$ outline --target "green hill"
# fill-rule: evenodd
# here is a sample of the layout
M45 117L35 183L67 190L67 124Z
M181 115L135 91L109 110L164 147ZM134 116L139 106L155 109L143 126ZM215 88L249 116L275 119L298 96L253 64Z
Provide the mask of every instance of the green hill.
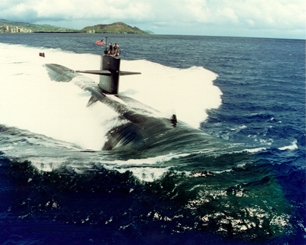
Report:
M144 31L140 29L137 27L132 27L122 22L115 22L117 23L109 24L100 24L92 26L89 26L82 29L81 32L101 33L117 33L136 34L148 34L149 32Z

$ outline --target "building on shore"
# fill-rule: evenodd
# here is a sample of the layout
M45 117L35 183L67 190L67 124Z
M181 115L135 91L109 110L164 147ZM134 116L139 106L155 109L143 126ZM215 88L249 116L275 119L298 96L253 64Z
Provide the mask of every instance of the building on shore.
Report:
M0 28L0 32L3 33L32 33L32 30L30 29L25 28L16 26L3 26Z

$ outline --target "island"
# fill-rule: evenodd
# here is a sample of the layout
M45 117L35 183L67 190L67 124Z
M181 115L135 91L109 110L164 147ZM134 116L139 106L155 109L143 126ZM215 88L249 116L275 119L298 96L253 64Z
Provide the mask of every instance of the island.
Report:
M94 33L111 33L130 34L148 34L148 32L142 30L137 27L133 27L126 24L122 22L116 22L112 24L100 24L93 26L89 26L82 29L81 32Z

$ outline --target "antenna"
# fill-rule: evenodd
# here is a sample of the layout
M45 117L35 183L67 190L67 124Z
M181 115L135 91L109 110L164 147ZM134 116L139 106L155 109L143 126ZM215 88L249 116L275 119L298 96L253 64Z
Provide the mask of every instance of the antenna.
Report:
M108 48L107 44L108 46L107 37L105 37L105 45L104 54L107 54L108 53L107 46Z

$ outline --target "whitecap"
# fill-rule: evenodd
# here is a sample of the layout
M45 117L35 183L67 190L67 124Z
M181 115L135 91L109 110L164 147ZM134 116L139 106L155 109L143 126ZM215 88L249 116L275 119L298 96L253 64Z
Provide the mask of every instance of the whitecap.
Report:
M297 140L294 140L291 145L286 146L278 148L278 149L282 151L287 150L294 150L298 149L297 142Z

